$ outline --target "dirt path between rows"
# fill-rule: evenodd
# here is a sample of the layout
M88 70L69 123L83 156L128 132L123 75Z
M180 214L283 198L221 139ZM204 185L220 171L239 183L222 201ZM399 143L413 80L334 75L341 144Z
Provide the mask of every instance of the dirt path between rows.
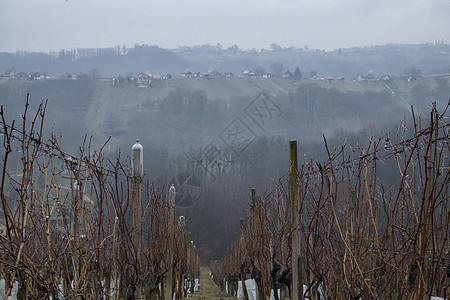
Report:
M224 292L222 292L218 286L213 282L209 274L210 270L206 267L202 267L201 270L200 287L198 291L189 296L189 299L237 299L232 297Z

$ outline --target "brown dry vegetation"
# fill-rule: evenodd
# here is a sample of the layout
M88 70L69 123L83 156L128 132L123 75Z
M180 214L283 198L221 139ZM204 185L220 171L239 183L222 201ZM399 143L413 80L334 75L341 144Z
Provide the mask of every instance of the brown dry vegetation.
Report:
M140 293L147 299L164 297L165 286L182 282L186 279L191 282L199 276L199 262L185 230L185 226L180 222L170 223L173 206L166 198L166 190L148 182L142 190L143 197L141 211L142 227L138 228L131 223L132 201L131 169L118 158L114 161L106 161L102 154L105 145L98 150L91 149L91 141L86 139L80 150L80 155L76 157L62 151L61 140L51 134L44 134L43 127L47 102L42 102L36 114L29 119L28 98L20 124L7 123L3 105L0 112L2 145L0 193L1 199L1 217L7 231L0 238L0 262L2 275L6 280L6 298L10 293L14 282L19 281L18 299L62 298L67 299L132 299ZM179 298L186 294L187 290L180 287L175 291ZM20 162L20 169L9 168L9 164L15 160ZM166 282L169 272L173 272L173 282Z
M432 295L447 298L450 292L450 250L449 237L450 209L449 205L450 171L449 125L446 120L446 110L439 113L434 105L429 118L416 118L413 110L414 132L412 137L406 139L403 125L396 136L370 140L367 147L352 152L344 147L336 150L329 149L325 140L329 160L324 163L310 162L302 165L297 176L300 200L298 229L301 235L301 266L303 270L303 281L309 288L306 295L335 299L342 296L346 299L427 299ZM253 196L246 222L242 222L240 234L222 261L212 263L211 268L217 283L223 287L225 280L232 286L237 286L237 281L254 277L261 295L269 293L270 288L287 290L291 282L291 236L294 229L289 220L289 194L287 188L287 177L274 181L274 191L263 195ZM397 181L391 186L386 186L376 174L386 164L395 165Z

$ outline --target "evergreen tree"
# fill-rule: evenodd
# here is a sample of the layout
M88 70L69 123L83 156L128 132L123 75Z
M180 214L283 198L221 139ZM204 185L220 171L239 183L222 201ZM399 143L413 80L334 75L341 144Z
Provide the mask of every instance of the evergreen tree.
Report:
M294 78L297 80L301 80L302 78L302 74L299 68L300 67L296 67L294 74Z

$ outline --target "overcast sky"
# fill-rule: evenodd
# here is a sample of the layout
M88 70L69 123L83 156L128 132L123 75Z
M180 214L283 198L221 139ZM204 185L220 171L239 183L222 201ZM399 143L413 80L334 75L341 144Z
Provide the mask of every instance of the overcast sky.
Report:
M450 43L450 0L158 0L107 0L0 0L0 51L12 52L18 50L46 51L66 49L107 47L117 45L131 47L137 44L159 45L164 48L176 48L183 45L221 44L225 47L235 44L244 49L257 48L270 48L270 43L277 43L284 47L290 46L316 48L330 50L355 46L367 46L391 43L408 43L412 44L434 42L438 38Z

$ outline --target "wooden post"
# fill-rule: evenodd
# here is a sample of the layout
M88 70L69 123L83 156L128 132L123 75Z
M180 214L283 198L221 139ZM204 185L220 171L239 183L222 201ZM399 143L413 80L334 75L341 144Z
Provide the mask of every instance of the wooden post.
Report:
M188 258L186 261L186 265L182 267L185 269L183 270L184 274L180 271L179 278L179 296L180 298L184 298L188 296L187 295L185 292L184 280L185 276L188 266ZM184 216L180 216L179 221L180 219L180 223L183 228L183 233L187 232L186 231L186 223L185 218ZM183 237L186 239L186 236Z
M370 298L370 286L369 288L370 280L368 279L364 279L364 285L363 289L364 291L363 300L369 300Z
M105 291L104 291L106 299L108 300L111 299L111 266L108 267L108 273L106 277L105 275L105 288L104 286Z
M233 264L235 264L239 263L239 241L238 243L239 236L237 232L235 232L235 237L233 250L234 254L233 252L234 259L233 260ZM234 294L233 294L236 298L238 295L238 289L239 275L233 279L234 290ZM239 274L239 271L238 272Z
M259 300L263 299L262 284L257 282L259 281L255 277L255 289L256 299ZM256 223L253 219L252 225L251 223L252 236L253 240L255 238L255 234L257 233ZM251 196L252 202L253 204L256 200L256 190L257 189L253 188L251 190Z
M310 299L312 300L316 300L320 299L320 297L318 293L318 288L320 284L320 282L318 281L314 281L315 277L313 272L309 269L308 270L310 281L312 285L309 290L310 294ZM311 233L309 236L309 241L308 239L310 249L314 249L314 241L313 236Z
M300 258L300 240L299 225L300 223L298 211L299 207L299 197L298 193L299 189L298 176L297 144L297 143L297 141L293 140L289 142L290 166L289 174L290 190L291 217L292 233L292 254L291 258L292 262L291 300L303 300L302 265Z
M352 189L350 193L351 198L350 211L351 226L350 230L351 230L352 243L354 244L356 241L356 231L355 233L356 227L356 191Z
M137 252L137 262L140 262L141 244L141 236L142 216L141 212L142 198L141 186L143 174L143 148L138 139L136 139L136 143L132 147L132 217L133 239L133 243ZM136 299L142 299L141 290L141 285L139 282L134 293Z
M169 233L169 263L170 265L169 270L166 275L166 287L165 300L173 300L173 258L174 252L173 254L174 248L174 215L175 197L176 191L173 183L169 189L169 203L170 207L169 216L169 229L168 227Z
M261 268L261 283L262 295L262 299L266 300L266 294L265 277L266 271L264 265L265 262L263 260L260 264Z
M245 270L242 266L242 257L241 249L242 241L242 237L244 225L244 219L242 218L240 218L240 231L239 250L239 261L241 264L240 266L242 284L243 298L245 300L249 300L248 293L245 282L246 280L246 275Z
M74 250L73 261L74 266L73 277L73 286L72 290L76 290L78 291L80 283L80 265L81 243L81 227L80 212L81 202L83 198L82 190L79 184L75 179L74 186L72 193L73 197L74 231L74 247L73 252ZM81 296L77 296L76 299L81 299Z
M115 218L113 230L114 230L113 238L114 252L114 286L112 299L117 299L120 293L120 283L121 285L120 279L118 263L120 256L121 251L119 247L118 230L117 231L118 223L118 217L116 216Z
M191 271L192 267L191 262L191 232L188 232L187 241L187 270ZM186 294L187 294L191 293L192 281L191 282L192 278L190 277L189 276L188 281L189 284L186 290ZM188 275L193 275L191 274L190 274Z
M284 284L280 286L280 300L285 300L286 298L286 284L285 286Z

